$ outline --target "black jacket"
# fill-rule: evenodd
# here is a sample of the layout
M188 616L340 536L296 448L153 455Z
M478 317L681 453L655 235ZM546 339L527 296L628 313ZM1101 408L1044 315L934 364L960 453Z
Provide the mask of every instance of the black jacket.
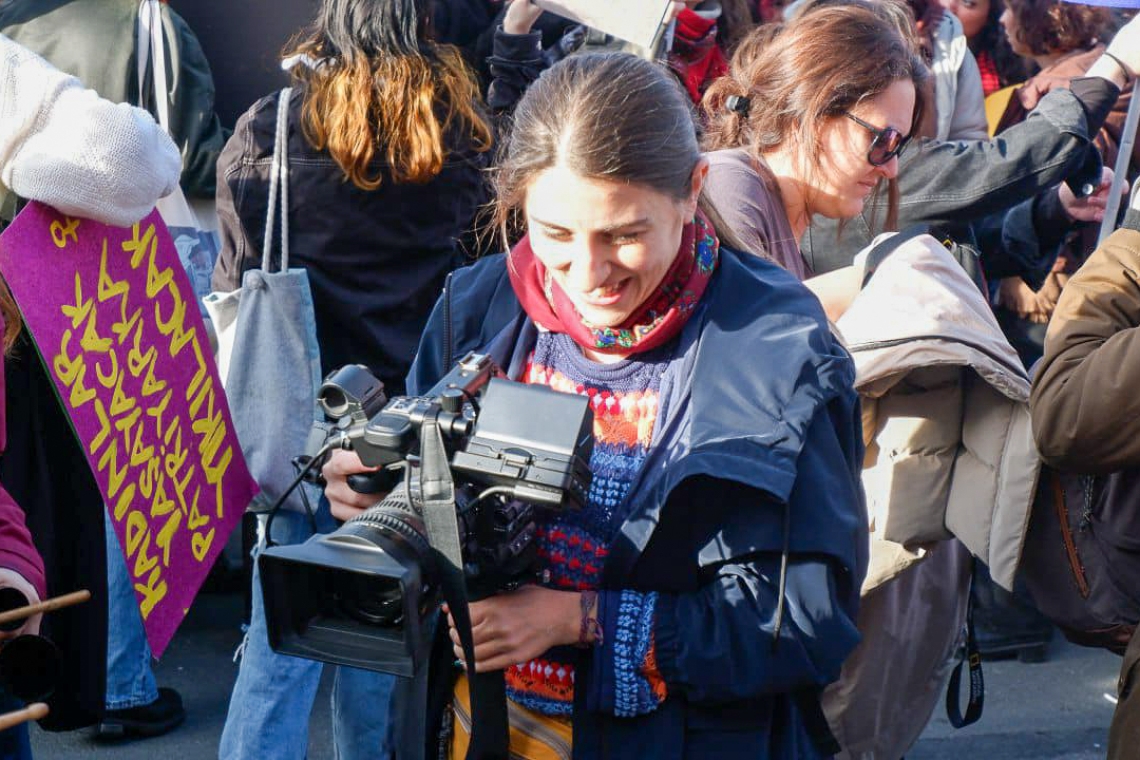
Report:
M487 153L476 153L469 138L453 132L443 172L425 184L395 184L386 175L377 190L364 191L349 181L327 152L314 149L301 133L302 92L293 91L288 138L289 170L290 266L306 268L312 289L323 373L348 363L366 364L385 384L389 394L401 393L422 329L448 272L462 262L457 239L470 227L477 210L487 198L483 174ZM222 246L212 282L215 290L228 291L239 288L243 271L260 265L268 200L268 185L279 92L257 101L240 119L218 162L217 208ZM373 168L383 171L379 158Z

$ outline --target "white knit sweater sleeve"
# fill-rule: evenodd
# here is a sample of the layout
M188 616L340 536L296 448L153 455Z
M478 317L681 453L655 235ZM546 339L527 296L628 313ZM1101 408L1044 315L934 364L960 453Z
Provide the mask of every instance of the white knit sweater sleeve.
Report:
M171 193L178 183L181 165L177 147L146 111L128 105L111 103L83 86L79 80L55 70L46 61L0 34L0 181L19 196L43 202L65 213L120 226L129 225L148 214L158 198Z

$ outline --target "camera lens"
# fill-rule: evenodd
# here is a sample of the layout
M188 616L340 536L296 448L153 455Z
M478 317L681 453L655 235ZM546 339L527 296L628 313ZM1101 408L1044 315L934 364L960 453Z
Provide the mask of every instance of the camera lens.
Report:
M319 401L326 413L331 417L338 418L344 415L348 410L348 400L341 389L331 385L327 385L321 389Z
M402 623L403 615L403 603L402 594L398 583L366 576L350 576L350 580L336 592L336 603L343 613L361 622L377 626L396 627Z

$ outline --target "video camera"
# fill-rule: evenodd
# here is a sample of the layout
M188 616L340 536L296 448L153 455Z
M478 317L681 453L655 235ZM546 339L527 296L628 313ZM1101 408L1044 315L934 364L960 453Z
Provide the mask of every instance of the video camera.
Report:
M425 396L385 398L383 384L358 364L332 372L320 389L318 400L329 422L320 431L321 450L353 449L365 465L403 472L403 477L380 502L329 534L314 536L301 545L267 547L258 558L271 648L280 653L411 677L427 657L431 617L440 599L440 547L424 519L425 473L447 471L454 480L454 512L469 598L481 598L537 579L535 510L578 508L587 500L593 417L586 397L504 380L488 356L470 353ZM422 443L442 438L443 449ZM437 449L446 451L446 461L440 463Z

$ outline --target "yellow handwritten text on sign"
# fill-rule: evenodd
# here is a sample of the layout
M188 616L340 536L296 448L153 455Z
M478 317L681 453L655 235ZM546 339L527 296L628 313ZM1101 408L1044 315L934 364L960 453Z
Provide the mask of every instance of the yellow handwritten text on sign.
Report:
M227 430L227 422L199 332L187 323L187 307L171 269L160 265L155 224L145 221L134 226L128 240L111 245L103 239L97 283L86 282L76 272L73 298L59 308L69 322L50 361L51 370L67 392L66 402L73 411L91 406L100 426L87 443L89 454L108 483L106 494L115 525L123 526L124 550L145 621L168 594L168 573L178 555L188 552L199 565L208 556L225 510L222 483L235 455ZM80 220L66 219L51 226L52 241L61 249L80 241L84 231ZM162 370L175 362L194 369L191 381L183 386L171 384ZM130 269L146 276L128 281L111 274L122 269L122 257L127 257Z

